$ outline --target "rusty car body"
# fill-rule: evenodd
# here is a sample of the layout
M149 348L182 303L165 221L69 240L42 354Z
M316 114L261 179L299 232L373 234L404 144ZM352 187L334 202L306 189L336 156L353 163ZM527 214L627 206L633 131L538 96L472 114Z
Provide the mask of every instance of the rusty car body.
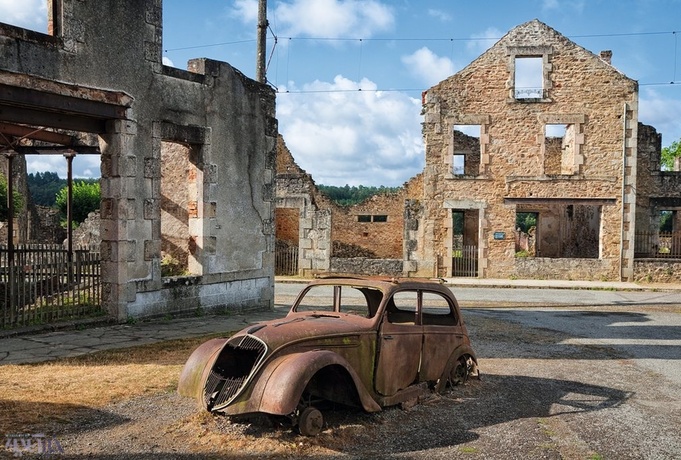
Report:
M360 407L369 412L380 411L382 407L413 401L426 392L440 391L478 375L477 363L457 301L450 290L438 281L407 278L397 279L344 276L314 280L304 287L286 317L250 325L231 337L208 340L194 351L186 363L179 380L178 390L182 395L196 397L206 410L231 416L243 414L262 413L289 417L303 435L315 435L321 430L324 420L318 407L328 402Z

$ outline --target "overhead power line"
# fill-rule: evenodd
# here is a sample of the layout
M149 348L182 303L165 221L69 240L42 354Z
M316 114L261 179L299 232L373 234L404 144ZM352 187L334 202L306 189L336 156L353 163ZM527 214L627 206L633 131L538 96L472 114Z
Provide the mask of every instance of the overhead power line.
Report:
M371 41L417 41L426 42L430 41L434 42L459 41L477 41L498 40L503 37L443 37L439 38L435 37L378 37L374 38L356 37L294 37L278 36L279 39L286 39L290 41L352 41L356 42ZM569 38L587 38L610 37L639 36L664 35L672 35L681 33L681 30L677 31L674 30L670 31L634 32L626 33L587 34L579 35L574 35L566 36ZM197 45L192 46L166 49L165 52L230 45L257 41L254 39L236 41Z

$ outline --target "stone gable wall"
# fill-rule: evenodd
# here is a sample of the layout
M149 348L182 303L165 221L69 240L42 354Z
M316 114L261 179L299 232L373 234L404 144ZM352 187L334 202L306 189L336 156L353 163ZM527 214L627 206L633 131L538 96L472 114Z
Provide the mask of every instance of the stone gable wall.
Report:
M513 29L489 50L460 72L427 91L424 97L424 138L426 146L426 167L424 171L424 219L425 243L419 256L423 274L429 275L439 256L446 261L451 250L451 209L479 209L480 261L481 277L504 277L517 276L514 252L514 234L516 203L551 202L563 204L581 199L593 200L602 207L600 245L600 269L588 277L619 279L621 240L628 246L631 235L619 233L622 226L633 233L633 206L622 204L622 179L627 175L626 202L633 200L636 151L637 85L597 56L573 43L549 27L535 20ZM481 124L481 159L478 173L474 178L450 176L448 160L453 152L452 127L461 124ZM544 55L545 98L539 100L515 100L513 96L514 55ZM551 174L559 167L550 165L547 172L544 124L573 124L575 145L571 157L573 174ZM623 263L624 269L632 270L633 251ZM628 165L625 171L622 154L626 147ZM626 137L622 129L624 116L627 120Z

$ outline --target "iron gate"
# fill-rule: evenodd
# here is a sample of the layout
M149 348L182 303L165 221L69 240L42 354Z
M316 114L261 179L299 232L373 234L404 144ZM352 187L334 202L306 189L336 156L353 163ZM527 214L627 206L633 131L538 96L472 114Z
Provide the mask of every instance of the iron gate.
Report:
M463 245L459 248L453 250L452 259L452 277L478 277L478 247L473 245Z

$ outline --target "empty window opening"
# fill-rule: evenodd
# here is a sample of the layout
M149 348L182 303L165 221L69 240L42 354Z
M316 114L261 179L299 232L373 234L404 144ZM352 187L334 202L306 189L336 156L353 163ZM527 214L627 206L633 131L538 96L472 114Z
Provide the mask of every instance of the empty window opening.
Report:
M465 167L465 161L466 155L462 154L454 154L452 158L452 173L455 175L464 175Z
M545 124L544 141L544 168L545 174L552 175L570 175L577 172L576 161L575 124Z
M681 232L679 232L679 221L678 223L679 213L675 210L663 210L659 212L659 227L658 240L656 246L657 254L664 257L678 257L681 253Z
M61 0L55 0L47 1L43 0L39 1L30 2L26 5L4 8L3 15L0 21L7 24L45 34L54 35L61 35L57 27L60 22L61 12ZM17 4L24 3L16 1Z
M360 222L366 223L375 222L387 222L388 220L388 216L386 215L358 215L357 217L357 221Z
M516 240L515 245L516 257L532 257L536 255L536 232L539 216L539 212L530 212L516 211L516 229L515 236Z
M195 160L196 152L190 147L176 143L163 141L161 149L161 246L162 255L161 266L162 276L182 276L200 274L199 264L196 258L198 251L196 240L190 233L190 221L199 218L198 186L197 181L199 175Z
M439 293L429 292L422 292L422 325L438 325L455 326L458 322L454 311L446 298Z
M659 214L659 233L670 233L674 231L674 218L677 211L669 210L662 210Z
M651 211L651 217L648 229L636 231L635 253L637 258L667 258L665 257L678 258L681 254L681 213L676 209L668 209L656 210Z
M453 143L452 166L451 173L456 176L467 175L477 175L480 169L481 147L480 139L481 133L481 125L455 125L453 129Z
M602 206L585 204L562 204L546 203L533 205L531 210L520 205L516 208L516 226L517 230L516 255L519 257L532 255L532 247L534 247L534 256L549 258L599 258L600 254L601 218ZM523 245L523 233L527 235L527 250ZM534 233L532 226L534 221Z
M534 99L544 99L543 68L543 57L539 56L519 56L515 58L514 77L514 91L515 99L521 100Z

